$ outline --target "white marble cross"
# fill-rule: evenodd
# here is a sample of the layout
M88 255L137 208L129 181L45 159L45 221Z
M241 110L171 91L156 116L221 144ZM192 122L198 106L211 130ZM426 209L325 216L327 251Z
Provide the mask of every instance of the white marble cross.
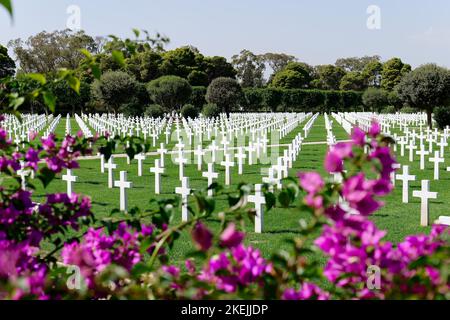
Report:
M444 138L441 138L440 142L436 143L438 144L436 145L440 147L440 157L444 157L444 155L445 147L449 145L448 144L445 140Z
M159 166L160 160L156 159L155 158L155 163L154 167L150 168L150 172L155 174L155 194L160 194L161 190L161 174L164 173L164 168Z
M403 181L402 182L402 202L404 203L408 203L409 201L409 181L415 181L416 178L415 175L410 175L409 172L409 166L404 164L403 169L403 173L401 174L397 174L395 179Z
M421 226L428 226L429 216L429 211L428 200L431 199L436 199L438 194L437 192L430 192L429 189L429 180L422 180L421 183L421 190L417 190L413 191L413 197L416 197L421 199L421 218L420 220Z
M105 164L105 158L103 154L98 153L97 155L100 157L100 169L101 173L104 173L105 171L105 166L104 168Z
M142 176L142 164L143 162L146 158L144 153L140 153L136 155L135 154L134 159L138 161L138 175L139 177Z
M67 195L70 197L72 194L72 183L77 181L77 176L72 175L71 169L67 169L66 173L67 174L62 176L62 180L67 182Z
M174 158L175 163L178 163L179 167L179 178L180 182L183 178L184 176L184 163L185 165L188 161L188 159L184 157L184 153L183 150L180 149L178 152L178 156L175 160Z
M279 179L275 178L275 170L273 167L269 167L271 168L268 168L268 175L267 177L263 177L262 180L263 182L268 184L270 185L269 189L272 193L273 191L273 186L276 185L278 189L279 188L281 187Z
M254 203L256 212L255 223L255 232L257 233L261 233L263 229L263 220L264 210L265 198L261 190L261 184L256 184L255 187L255 195L249 195L248 198L248 202Z
M189 178L187 177L183 177L182 180L182 186L180 187L176 187L175 192L175 193L180 195L182 199L182 221L184 222L188 221L188 197L191 191L189 187Z
M21 186L22 190L26 190L26 175L27 177L30 173L30 171L25 169L25 165L23 161L20 161L20 163L21 169L17 170L17 174L21 177Z
M230 168L234 166L234 162L232 161L231 160L231 155L227 153L225 156L225 161L222 161L220 165L225 167L225 185L230 185L231 183L231 172Z
M247 157L243 147L238 147L238 151L235 156L238 160L238 174L241 175L243 174L243 165L245 162L245 160Z
M205 153L202 148L202 145L198 144L196 150L194 150L194 155L196 156L197 160L197 170L200 171L202 170L202 160Z
M163 142L162 144L161 142L159 150L158 148L157 151L159 153L160 157L160 165L161 167L165 167L165 154L166 154L168 150L165 147Z
M108 171L108 188L113 188L113 178L114 180L113 173L113 169L114 171L117 167L117 164L114 163L113 155L111 155L108 161L104 166Z
M395 176L396 170L400 168L402 166L398 163L394 163L393 165L392 163L392 168L393 170L390 175L392 185L395 186L395 179L396 181Z
M214 172L214 163L208 163L208 171L206 172L202 172L202 177L207 178L208 182L208 187L213 183L213 179L217 179L218 177L218 173L216 172ZM208 196L212 196L213 195L213 191L214 190L210 189L208 191Z
M439 180L439 163L444 163L444 158L441 158L440 155L440 151L435 151L434 157L430 157L429 160L429 161L434 163L434 180Z
M409 161L412 162L414 161L414 150L417 149L417 146L414 145L413 140L410 140L410 142L408 146L405 147L409 150Z
M435 222L438 224L450 226L450 216L439 216L438 220Z
M428 155L429 153L429 152L425 150L423 145L421 145L421 149L417 151L416 150L416 154L420 156L420 170L424 170L425 168L425 155Z
M116 181L114 181L114 187L118 187L120 190L120 210L124 212L127 212L128 208L128 201L127 192L126 190L132 187L132 182L127 181L127 172L125 171L120 171L120 180Z

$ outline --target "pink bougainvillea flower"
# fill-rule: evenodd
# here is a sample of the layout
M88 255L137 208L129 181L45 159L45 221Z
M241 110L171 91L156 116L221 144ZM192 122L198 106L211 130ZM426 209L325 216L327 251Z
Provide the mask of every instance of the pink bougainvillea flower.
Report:
M242 241L244 237L244 233L242 232L237 231L234 223L230 223L227 227L222 233L220 237L220 244L222 247L226 247L231 248L236 246L240 244Z
M366 134L363 130L358 127L354 127L353 130L351 138L352 138L353 143L361 147L365 145L366 139Z
M203 223L199 222L197 222L193 228L192 231L192 237L196 244L198 248L202 251L206 251L211 247L212 243L213 234L209 231Z
M303 173L298 173L299 181L300 181L300 185L306 192L310 193L315 194L322 190L324 186L324 182L322 178L319 173L313 172L301 172Z

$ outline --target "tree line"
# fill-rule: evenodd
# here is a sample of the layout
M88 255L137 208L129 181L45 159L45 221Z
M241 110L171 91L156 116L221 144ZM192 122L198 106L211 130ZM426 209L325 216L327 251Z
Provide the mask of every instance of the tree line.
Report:
M155 115L168 111L187 109L193 115L205 108L213 113L236 110L292 110L313 109L321 111L342 110L365 110L393 112L403 107L424 109L431 115L434 107L446 104L447 81L441 74L448 74L446 69L432 65L423 66L413 71L410 65L395 57L383 62L379 56L339 58L334 64L312 66L291 55L280 53L255 54L248 50L243 50L229 61L221 56L206 57L194 46L185 46L171 50L164 49L169 39L159 34L151 35L146 31L133 30L135 38L93 37L82 31L63 30L51 32L41 32L25 40L19 39L12 40L7 44L14 54L15 62L8 54L8 49L0 45L0 78L13 77L15 81L9 82L8 88L2 87L2 91L27 92L38 84L24 74L43 74L50 79L62 69L76 70L80 81L79 95L69 89L65 82L56 82L49 85L56 97L59 111L107 111L140 114L144 112ZM45 109L39 99L28 105L21 106L26 110L37 112ZM98 64L98 70L94 69L80 49L89 52ZM427 97L417 97L417 87L424 87ZM101 79L96 79L95 74L101 74ZM424 75L431 72L433 77ZM418 82L417 77L425 77Z

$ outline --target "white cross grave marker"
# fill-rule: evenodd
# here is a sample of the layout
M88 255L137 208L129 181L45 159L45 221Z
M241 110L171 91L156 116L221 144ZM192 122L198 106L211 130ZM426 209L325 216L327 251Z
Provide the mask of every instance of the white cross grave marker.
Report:
M263 220L264 210L265 198L261 190L261 184L256 184L255 187L255 195L249 195L248 198L248 202L254 203L256 212L255 223L255 232L257 233L261 233L263 229Z
M67 195L70 196L72 195L72 183L77 181L77 176L72 175L71 169L67 169L66 173L67 174L62 176L62 180L67 182Z
M113 188L113 170L117 168L117 164L114 164L114 160L112 155L111 155L108 161L104 166L108 171L108 188Z
M206 172L202 172L202 177L207 178L208 180L208 187L213 183L213 179L217 179L218 177L218 173L216 172L214 172L214 163L208 163L208 171ZM208 196L212 196L213 195L213 191L214 190L210 189L208 191Z
M421 199L421 218L420 220L421 226L428 226L429 216L429 211L428 200L431 199L436 199L437 197L437 192L430 192L429 189L429 180L422 180L421 183L421 190L417 190L413 191L413 197L416 197Z
M190 194L191 190L189 187L189 178L187 177L183 177L182 180L182 186L180 187L176 187L175 192L176 193L180 195L182 199L182 221L184 222L188 221L188 195Z
M155 194L160 194L161 190L161 174L164 173L164 168L159 166L161 160L155 159L155 164L153 168L150 168L150 172L154 173L155 175Z
M114 181L114 187L118 187L120 190L120 210L124 212L127 212L128 206L128 201L127 192L126 190L132 187L132 182L127 181L127 172L125 171L120 171L120 180L116 181Z
M409 166L404 164L403 169L403 173L401 174L397 174L395 179L403 181L402 182L402 202L404 203L408 203L409 201L409 181L415 181L416 178L415 175L410 175L409 172Z

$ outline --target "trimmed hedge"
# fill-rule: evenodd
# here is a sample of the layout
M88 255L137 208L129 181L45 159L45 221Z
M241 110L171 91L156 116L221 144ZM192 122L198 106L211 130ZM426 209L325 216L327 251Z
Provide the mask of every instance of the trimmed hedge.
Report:
M245 111L284 111L307 112L355 111L361 109L362 101L362 92L352 91L315 90L301 89L285 89L263 88L247 88L243 90L245 98L243 104Z

